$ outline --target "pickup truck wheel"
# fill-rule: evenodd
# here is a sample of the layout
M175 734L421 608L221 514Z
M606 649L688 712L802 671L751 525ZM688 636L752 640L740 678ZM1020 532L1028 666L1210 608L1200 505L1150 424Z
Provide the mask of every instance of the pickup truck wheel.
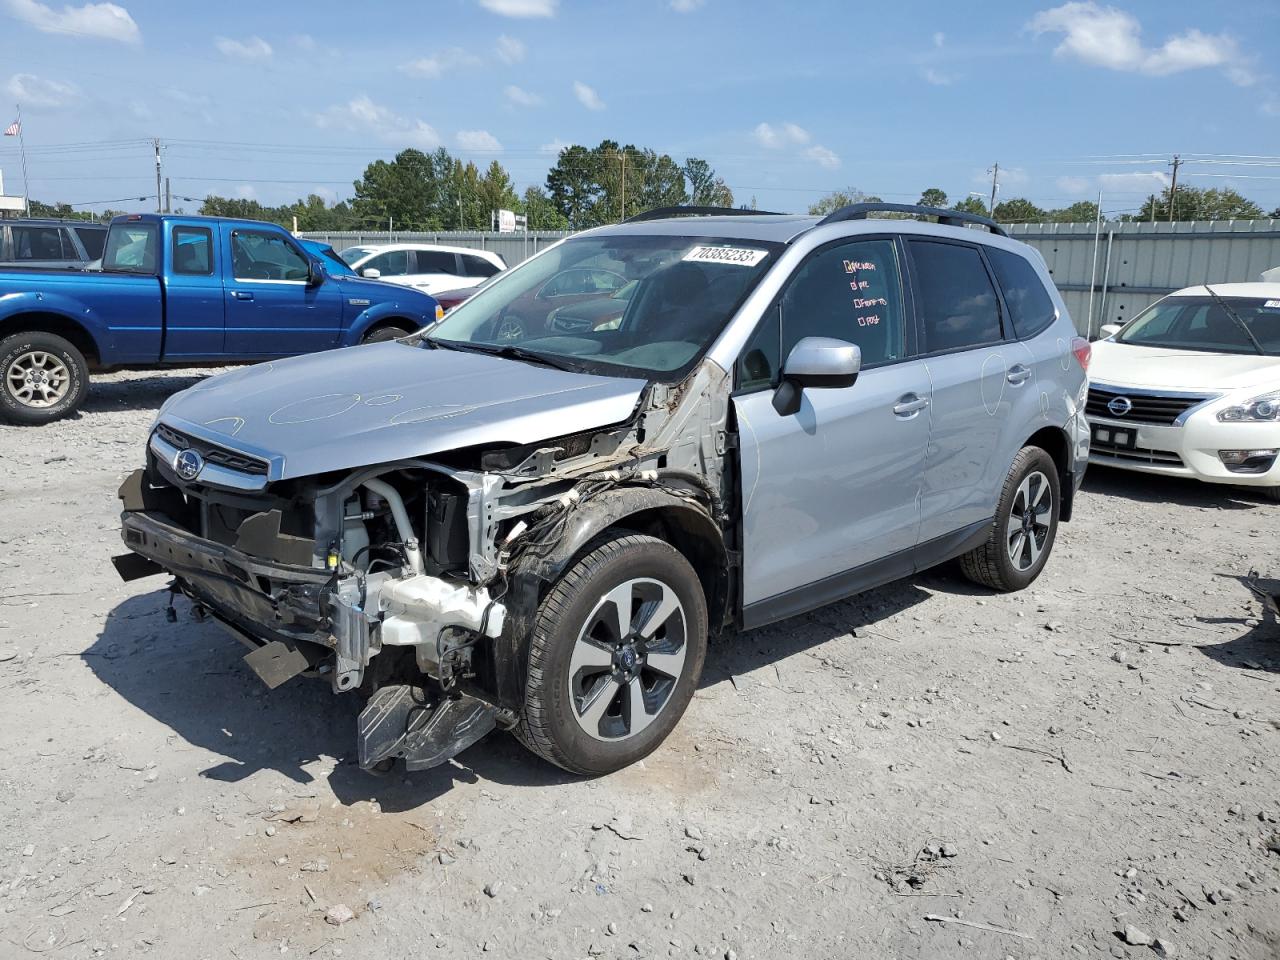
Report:
M360 343L365 344L384 342L407 336L412 331L407 331L397 326L387 324L375 327L367 332Z
M600 775L618 770L647 756L665 739L684 713L699 680L706 654L708 617L703 587L687 559L665 541L643 535L620 535L602 542L579 560L556 583L540 606L531 632L525 704L517 735L534 753L575 774Z
M65 417L78 408L88 393L89 373L85 359L76 347L60 336L43 332L17 333L0 340L0 418L17 425L42 425Z
M1036 579L1047 562L1056 537L1061 499L1057 466L1047 452L1037 447L1024 447L1014 459L998 502L995 520L986 543L960 558L962 570L969 579L998 591L1009 592L1023 589Z

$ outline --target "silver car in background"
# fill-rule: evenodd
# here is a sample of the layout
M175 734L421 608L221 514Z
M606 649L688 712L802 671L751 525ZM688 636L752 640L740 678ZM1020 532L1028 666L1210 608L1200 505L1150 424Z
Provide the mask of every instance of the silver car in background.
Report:
M1042 572L1087 466L1089 434L1084 415L1089 344L1079 338L1039 256L989 221L945 210L862 203L823 218L695 209L656 211L567 239L495 280L432 327L404 340L286 360L216 376L174 397L162 408L148 440L147 463L122 485L124 554L116 563L126 580L168 570L183 593L252 649L245 661L272 687L300 674L328 677L336 693L360 690L369 699L357 725L361 766L380 769L403 757L411 770L440 764L496 727L510 729L536 753L576 774L605 774L646 756L671 732L696 690L712 632L765 625L958 557L968 577L994 590L1023 589ZM540 291L562 273L609 272L635 284L616 322L559 330ZM874 218L887 211L935 220Z

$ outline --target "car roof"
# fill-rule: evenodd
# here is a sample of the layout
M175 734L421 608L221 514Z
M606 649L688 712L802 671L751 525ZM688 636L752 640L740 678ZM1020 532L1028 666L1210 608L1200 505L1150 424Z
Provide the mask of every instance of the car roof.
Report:
M608 225L587 231L582 236L604 235L726 237L745 240L786 243L815 226L821 218L811 215L764 214L752 215L677 217Z
M491 251L476 248L424 243L408 242L397 242L399 243L375 244L360 244L357 248L374 253L382 253L403 250L415 250L442 252L460 254L474 254L483 256L487 258L493 258L498 256Z
M1173 297L1210 296L1210 290L1220 296L1265 299L1280 299L1280 283L1270 282L1240 282L1236 283L1212 283L1208 285L1197 285L1178 290L1169 295Z

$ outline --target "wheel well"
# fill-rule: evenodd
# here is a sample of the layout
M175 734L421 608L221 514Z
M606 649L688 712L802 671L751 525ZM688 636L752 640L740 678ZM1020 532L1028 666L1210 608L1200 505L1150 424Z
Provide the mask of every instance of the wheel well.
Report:
M67 340L83 354L91 367L99 364L100 356L96 343L91 336L81 325L59 314L47 313L22 313L0 320L0 338L23 332L45 332L60 336Z
M365 336L374 331L379 329L394 328L404 331L406 334L415 332L420 327L407 318L395 317L380 320L372 324L365 332Z
M621 518L601 533L636 532L655 537L669 543L688 559L702 585L708 608L708 623L713 631L719 629L727 617L728 587L729 580L725 547L717 529L709 517L700 519L698 514L691 511L674 511L655 506Z
M1060 494L1062 502L1060 517L1063 522L1070 521L1074 496L1074 489L1071 465L1070 451L1066 434L1059 427L1045 427L1033 434L1023 446L1034 446L1045 450L1053 460L1058 471L1060 482Z

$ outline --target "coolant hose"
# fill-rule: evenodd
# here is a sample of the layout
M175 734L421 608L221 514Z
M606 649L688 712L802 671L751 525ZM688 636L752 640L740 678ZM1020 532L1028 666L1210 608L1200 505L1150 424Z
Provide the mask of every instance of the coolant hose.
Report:
M388 503L398 532L405 549L408 562L414 574L423 574L424 568L418 542L415 536L407 510L399 493L387 482L375 478L364 482L363 486L384 499Z

